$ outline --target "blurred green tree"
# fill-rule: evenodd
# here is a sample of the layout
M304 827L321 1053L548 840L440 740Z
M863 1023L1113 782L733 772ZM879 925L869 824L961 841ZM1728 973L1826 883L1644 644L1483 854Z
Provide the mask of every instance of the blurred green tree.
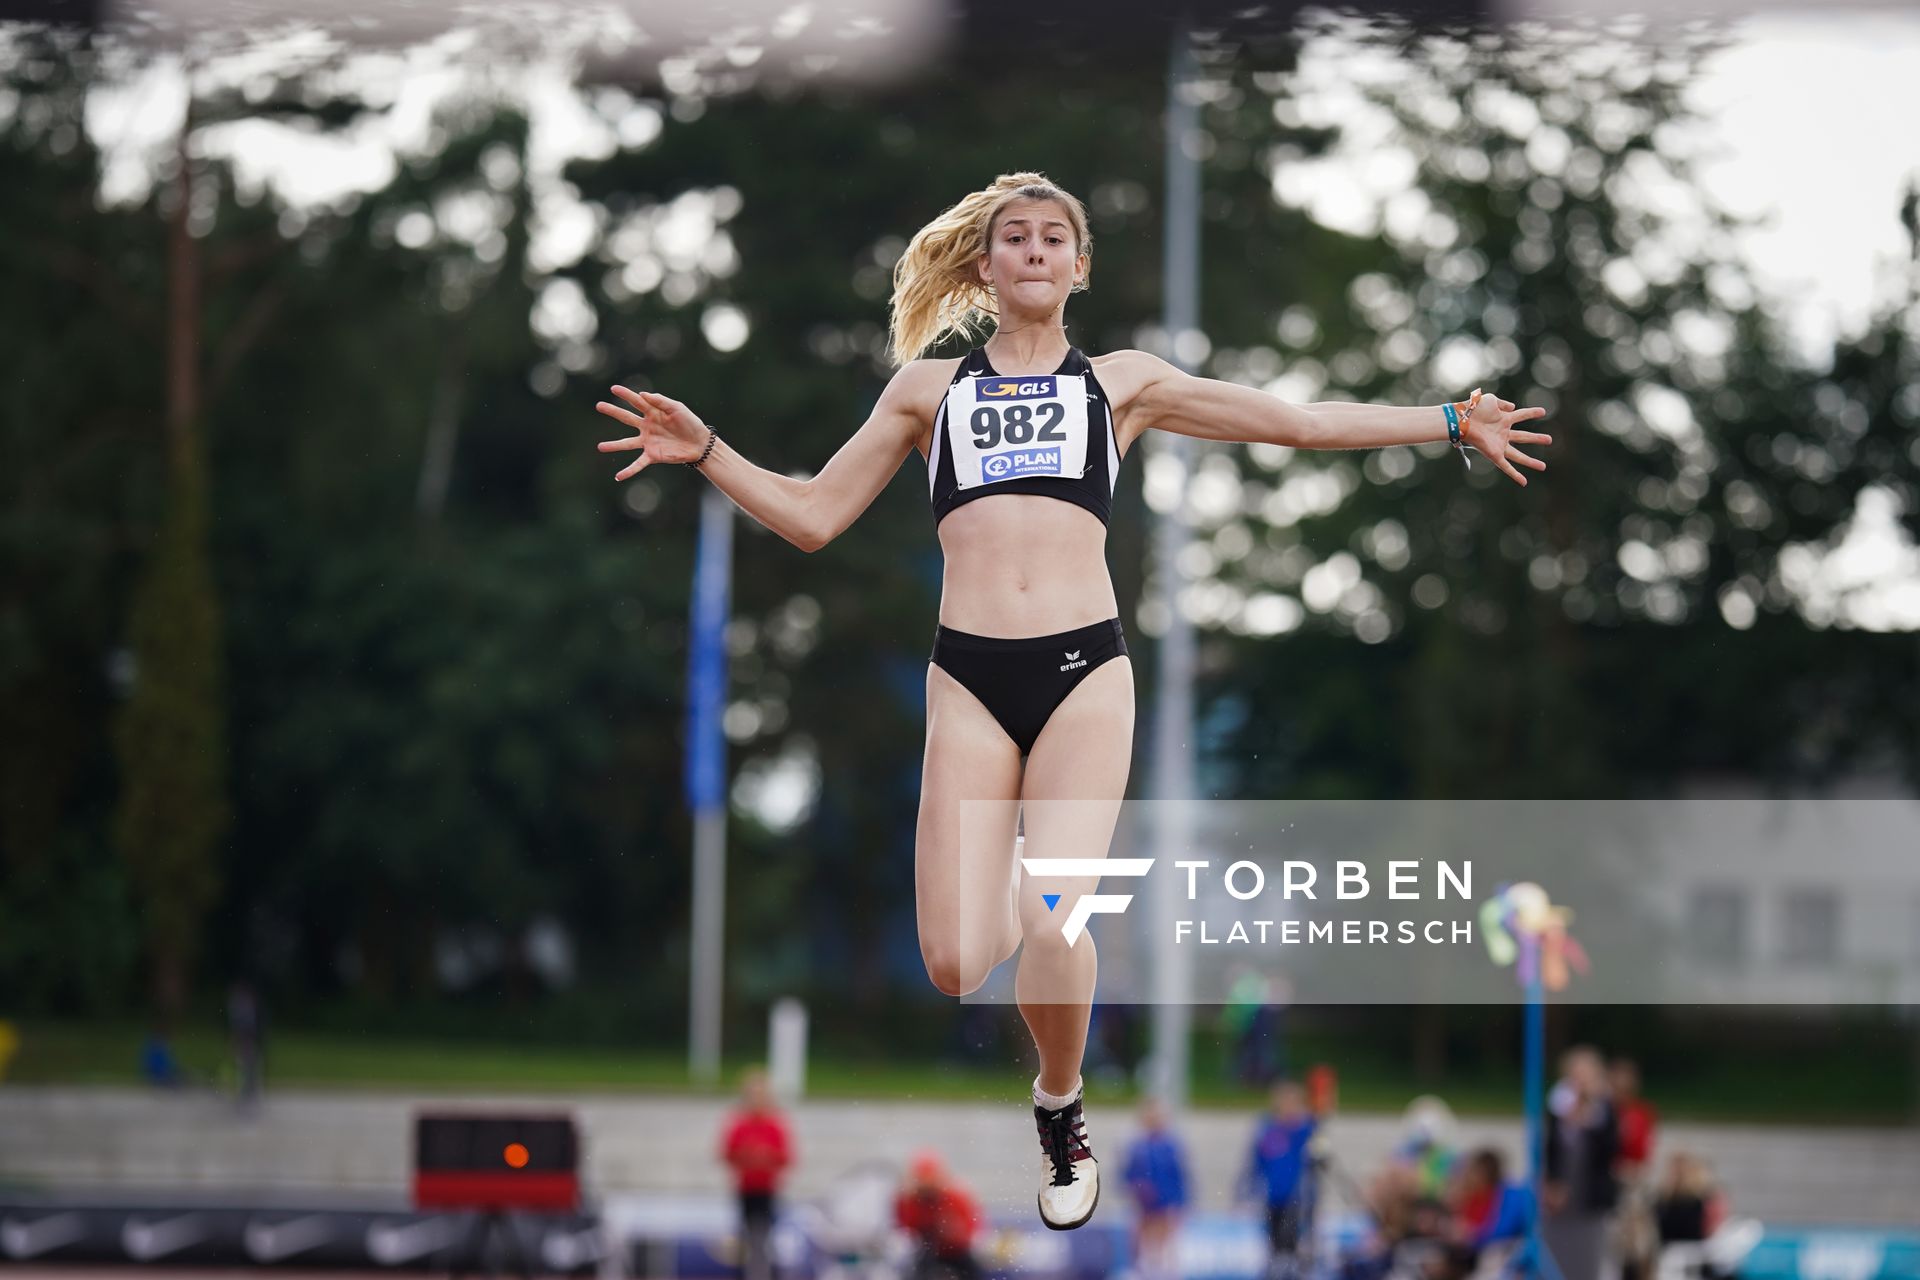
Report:
M236 167L227 126L279 122L296 133L393 111L316 63L194 98L196 141L143 196L111 201L81 114L89 54L38 37L7 45L0 339L18 354L18 390L0 403L11 490L2 516L0 913L40 932L7 932L0 977L53 970L41 1003L111 1000L126 952L57 929L33 906L70 873L73 907L128 928L136 904L179 958L205 934L214 965L259 971L283 1001L362 996L402 1019L451 995L494 1010L538 989L519 942L546 917L561 921L586 984L616 996L607 1026L675 1038L685 963L688 829L678 798L687 583L701 480L656 470L615 487L593 440L617 433L590 411L614 380L654 385L695 405L751 458L777 469L818 468L878 395L889 269L923 221L1004 170L1040 168L1086 198L1095 218L1094 288L1070 308L1070 333L1089 352L1166 343L1158 332L1163 51L968 44L909 82L857 92L759 81L726 65L645 97L636 85L583 84L568 99L601 145L555 172L510 59L464 58L423 142L402 146L376 189L293 204ZM1150 707L1152 638L1168 603L1141 578L1149 509L1186 501L1200 529L1190 607L1206 629L1203 775L1209 795L1603 795L1721 766L1799 777L1890 752L1910 772L1916 754L1911 640L1820 631L1802 615L1806 559L1883 491L1913 532L1911 301L1836 353L1831 370L1805 370L1784 352L1728 241L1726 219L1699 209L1679 91L1702 51L1341 26L1296 36L1205 42L1205 371L1301 398L1431 403L1484 380L1515 400L1551 404L1553 469L1524 491L1439 449L1290 457L1283 450L1205 448L1185 495L1143 481L1152 455L1128 460L1110 542ZM737 786L730 968L739 1007L797 986L875 1018L895 988L921 992L912 931L912 850L925 649L941 575L917 458L850 533L813 558L745 524L737 548L730 726ZM1398 173L1378 222L1323 205L1364 147ZM749 803L770 776L801 781L786 819ZM112 866L103 797L118 794L127 860ZM1351 67L1361 91L1346 102L1316 75ZM172 325L156 300L193 298L195 325ZM118 673L123 769L108 732Z
M1531 450L1551 467L1523 491L1480 459L1466 475L1444 446L1314 456L1267 449L1210 451L1187 498L1200 523L1203 582L1187 603L1218 636L1209 653L1219 695L1216 780L1229 793L1599 796L1661 792L1693 771L1724 769L1798 775L1871 760L1901 733L1887 709L1912 704L1912 671L1880 706L1862 688L1846 701L1847 742L1817 748L1813 726L1783 711L1834 685L1798 642L1806 623L1747 629L1805 606L1781 564L1839 538L1868 490L1888 489L1909 514L1916 508L1908 405L1894 403L1912 369L1910 344L1879 330L1826 373L1795 358L1735 245L1735 220L1714 205L1692 171L1705 134L1683 96L1717 38L1645 41L1590 31L1435 34L1337 20L1308 40L1328 41L1315 67L1341 66L1352 85L1284 80L1216 123L1218 131L1339 113L1347 139L1324 164L1281 148L1270 158L1280 200L1309 209L1362 179L1362 158L1397 171L1352 231L1367 243L1364 268L1345 260L1266 318L1281 347L1216 330L1215 373L1259 381L1285 352L1277 389L1296 398L1432 404L1481 384L1519 403L1546 405L1555 444ZM1318 630L1389 649L1379 664L1356 653L1332 674L1293 655ZM1779 700L1754 701L1737 691L1764 681Z

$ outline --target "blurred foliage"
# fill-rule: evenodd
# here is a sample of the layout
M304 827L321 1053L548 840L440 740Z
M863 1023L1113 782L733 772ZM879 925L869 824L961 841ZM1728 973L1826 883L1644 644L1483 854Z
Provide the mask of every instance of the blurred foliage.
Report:
M1910 1119L1920 1098L1899 1031L1874 1017L1819 1014L1819 1035L1806 1034L1809 1020L1771 1010L1650 1025L1639 1009L1585 1008L1582 1035L1634 1049L1664 1120L1898 1125ZM330 1019L326 1028L269 1029L268 1075L276 1087L561 1091L710 1092L732 1090L741 1070L757 1062L755 1041L739 1037L716 1086L690 1082L683 1054L658 1046L617 1045L582 1032L581 1009L551 1020L554 1030L502 1017L497 1009L459 1031L424 1035L416 1028ZM1289 1017L1284 1047L1291 1064L1337 1063L1340 1106L1352 1112L1399 1112L1413 1092L1440 1091L1458 1114L1512 1115L1521 1087L1511 1009L1468 1007L1454 1010L1446 1068L1423 1079L1398 1046L1367 1034L1365 1019L1311 1019L1326 1010L1295 1010ZM808 1057L807 1092L811 1098L901 1099L1003 1102L1025 1059L1008 1035L991 1051L937 1059L900 1054L898 1041L935 1045L952 1029L952 1009L922 1005L889 1011L894 1043L822 1047ZM136 1084L143 1029L137 1022L32 1020L19 1026L20 1050L7 1078L18 1084ZM1194 1036L1192 1098L1196 1107L1262 1108L1265 1093L1236 1079L1232 1036L1204 1026ZM216 1022L185 1024L173 1042L189 1077L230 1084L233 1071L225 1032ZM1140 1096L1134 1080L1097 1067L1086 1074L1089 1096L1103 1106Z
M207 502L201 462L171 465L166 519L135 593L129 624L132 691L113 729L122 786L112 828L140 913L156 1005L170 1015L182 1009L208 911L219 890L218 848L230 818L217 596L208 559Z
M1865 767L1916 780L1917 668L1909 639L1809 632L1780 566L1784 551L1834 542L1870 485L1891 493L1911 539L1920 528L1919 404L1893 401L1920 378L1920 350L1897 314L1822 373L1796 366L1734 247L1734 221L1710 202L1690 170L1698 144L1681 96L1714 46L1700 39L1652 49L1582 31L1480 34L1469 42L1385 33L1386 65L1357 60L1349 129L1409 157L1409 190L1388 201L1377 247L1299 302L1286 372L1313 398L1418 403L1483 385L1520 404L1546 406L1554 444L1526 450L1550 463L1523 491L1480 459L1468 473L1441 447L1350 455L1216 448L1198 467L1236 499L1213 512L1188 499L1218 580L1192 603L1227 625L1209 650L1216 718L1215 769L1222 793L1592 797L1666 794L1693 775L1722 772L1786 784ZM1260 612L1301 626L1389 648L1381 658L1330 645L1319 661L1270 662ZM1227 81L1254 122L1299 110L1252 74ZM1256 363L1258 348L1215 353L1228 373Z
M619 142L546 173L524 102L485 78L441 105L430 141L377 190L298 209L245 183L215 148L197 150L210 544L226 683L200 692L226 727L230 829L220 853L197 990L250 972L287 1017L351 1008L358 1024L526 1014L558 977L517 941L550 920L571 940L580 1025L658 1043L681 1034L690 833L679 797L684 622L699 478L654 470L621 487L591 442L617 433L590 409L611 381L660 388L692 404L752 459L782 471L818 469L879 395L888 268L915 227L1000 171L1037 167L1088 200L1096 234L1092 291L1073 302L1069 332L1089 352L1158 344L1162 62L1002 43L966 48L892 89L579 85L578 108ZM1916 325L1901 308L1812 370L1791 359L1712 211L1696 243L1672 242L1648 190L1689 194L1680 89L1703 51L1377 29L1389 67L1347 116L1307 111L1295 37L1203 47L1206 373L1322 398L1432 403L1477 381L1552 410L1551 470L1526 489L1438 448L1314 456L1205 447L1186 495L1198 527L1206 791L1240 795L1658 795L1708 771L1799 783L1871 765L1914 779L1920 704L1911 636L1844 632L1808 621L1782 560L1837 538L1866 488L1885 490L1915 533ZM117 862L108 814L130 782L115 766L108 725L141 674L126 650L140 624L134 587L168 517L164 431L165 183L119 204L97 196L104 158L74 122L82 95L128 70L18 30L0 52L1 338L15 358L0 416L6 451L0 741L0 986L24 1009L124 1008L140 989L126 931L155 894L139 861ZM853 1026L926 991L913 940L911 851L925 670L941 569L916 458L851 532L810 558L744 521L736 546L732 767L746 780L793 759L811 763L818 795L791 831L735 807L728 971L737 1016L790 989ZM1312 187L1368 111L1411 160L1410 190L1372 231L1336 231L1310 215ZM1151 637L1168 604L1144 577L1147 454L1125 468L1109 551L1151 706ZM208 120L265 117L336 131L381 110L308 67L254 96L209 95ZM559 224L585 229L551 259L536 245Z

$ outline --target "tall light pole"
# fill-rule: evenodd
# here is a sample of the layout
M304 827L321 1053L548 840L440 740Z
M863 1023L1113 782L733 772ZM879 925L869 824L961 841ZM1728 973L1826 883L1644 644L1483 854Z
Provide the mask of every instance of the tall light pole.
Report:
M733 504L725 494L709 485L703 496L692 598L687 693L684 791L694 826L689 1009L689 1070L694 1080L709 1083L719 1078L722 1034L727 796L723 721L728 689L728 663L725 632L729 617Z
M1164 869L1192 850L1194 634L1181 605L1187 583L1179 555L1189 539L1185 495L1193 441L1167 433L1153 438L1159 453L1176 461L1177 498L1171 509L1158 514L1153 541L1153 575L1166 609L1165 629L1158 646L1152 766L1153 854ZM1191 371L1199 311L1199 214L1198 105L1189 87L1196 78L1197 64L1185 22L1174 30L1168 78L1166 125L1163 284L1163 323L1174 362ZM1151 1090L1171 1111L1183 1108L1188 1097L1191 979L1190 952L1173 941L1177 902L1170 892L1151 896L1154 1019Z

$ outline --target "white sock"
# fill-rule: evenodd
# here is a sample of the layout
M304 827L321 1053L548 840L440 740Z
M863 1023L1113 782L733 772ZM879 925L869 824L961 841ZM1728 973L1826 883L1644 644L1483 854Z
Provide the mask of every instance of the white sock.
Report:
M1056 1110L1066 1107L1082 1095L1084 1082L1082 1078L1077 1077L1072 1089L1065 1095L1053 1095L1042 1091L1040 1080L1036 1075L1032 1088L1032 1095L1035 1104L1049 1110Z

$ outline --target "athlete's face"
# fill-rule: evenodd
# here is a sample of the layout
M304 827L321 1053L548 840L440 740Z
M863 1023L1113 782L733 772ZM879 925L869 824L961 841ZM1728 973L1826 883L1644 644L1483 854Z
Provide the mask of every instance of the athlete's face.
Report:
M981 258L979 267L982 279L992 286L1003 310L1040 316L1062 307L1073 287L1084 278L1087 262L1080 253L1066 211L1053 201L1020 201L1006 207L992 226L987 253Z

